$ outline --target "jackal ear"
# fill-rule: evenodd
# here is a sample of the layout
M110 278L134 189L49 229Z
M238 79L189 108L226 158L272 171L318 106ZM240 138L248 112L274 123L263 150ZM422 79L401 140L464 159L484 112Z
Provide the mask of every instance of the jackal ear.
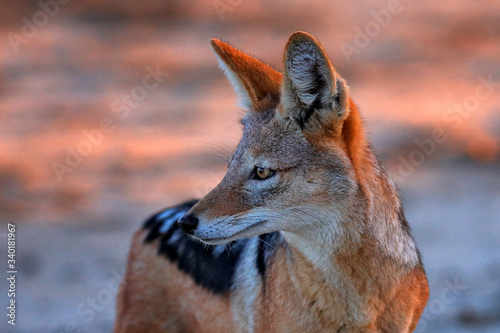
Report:
M264 111L275 107L279 102L280 96L281 74L269 66L221 41L216 39L212 39L211 44L217 56L219 65L232 85L238 97L239 105L248 111Z
M328 131L340 132L343 121L348 117L349 108L348 88L343 79L336 72L319 42L312 36L303 32L297 32L292 34L286 46L284 56L284 66L285 70L282 82L282 103L285 111L295 119L303 130L315 131L321 128Z

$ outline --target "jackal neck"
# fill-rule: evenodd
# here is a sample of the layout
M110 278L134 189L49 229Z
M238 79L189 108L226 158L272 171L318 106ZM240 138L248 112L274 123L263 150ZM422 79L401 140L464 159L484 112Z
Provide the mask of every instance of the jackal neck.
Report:
M391 297L395 285L407 274L421 264L418 251L408 228L396 190L387 177L384 170L372 155L373 165L370 166L370 175L366 177L363 185L359 184L357 193L350 198L350 203L343 214L323 214L325 220L317 226L316 230L308 228L299 233L282 232L286 242L289 274L304 302L312 302L321 314L324 304L326 309L332 309L332 303L344 305L331 311L336 313L357 314L352 320L361 325L371 322L371 315ZM307 281L315 281L313 286Z

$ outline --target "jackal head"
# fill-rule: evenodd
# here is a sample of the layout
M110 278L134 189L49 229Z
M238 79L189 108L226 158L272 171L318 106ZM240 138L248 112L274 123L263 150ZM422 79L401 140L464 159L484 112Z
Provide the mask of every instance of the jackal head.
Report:
M247 111L241 122L244 128L241 141L229 161L228 170L221 182L179 220L179 225L187 233L208 244L218 244L274 231L283 231L293 233L327 227L335 229L335 223L345 215L358 186L359 168L366 146L360 118L354 104L350 99L347 85L333 67L320 43L312 36L303 32L296 32L290 38L284 51L284 71L283 75L256 59L214 38L211 43L222 69L235 89L243 108Z

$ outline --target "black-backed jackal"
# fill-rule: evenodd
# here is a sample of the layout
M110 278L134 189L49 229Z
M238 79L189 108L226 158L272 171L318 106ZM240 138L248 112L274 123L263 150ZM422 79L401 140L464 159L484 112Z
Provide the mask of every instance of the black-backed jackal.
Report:
M133 237L126 275L118 296L115 332L413 332L428 300L428 285L418 250L412 237L395 188L366 140L360 115L350 96L348 86L331 64L323 48L315 38L298 31L291 36L284 51L284 74L218 40L211 41L221 67L235 89L246 114L241 122L244 128L241 141L229 161L227 174L215 188L199 201L192 201L163 211L151 217Z

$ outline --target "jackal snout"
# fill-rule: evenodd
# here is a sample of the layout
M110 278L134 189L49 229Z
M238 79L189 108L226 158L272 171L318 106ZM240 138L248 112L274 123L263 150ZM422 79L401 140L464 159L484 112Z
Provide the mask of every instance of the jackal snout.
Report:
M190 213L188 213L184 215L177 221L178 225L186 234L191 235L198 225L199 221L198 217L194 214Z

